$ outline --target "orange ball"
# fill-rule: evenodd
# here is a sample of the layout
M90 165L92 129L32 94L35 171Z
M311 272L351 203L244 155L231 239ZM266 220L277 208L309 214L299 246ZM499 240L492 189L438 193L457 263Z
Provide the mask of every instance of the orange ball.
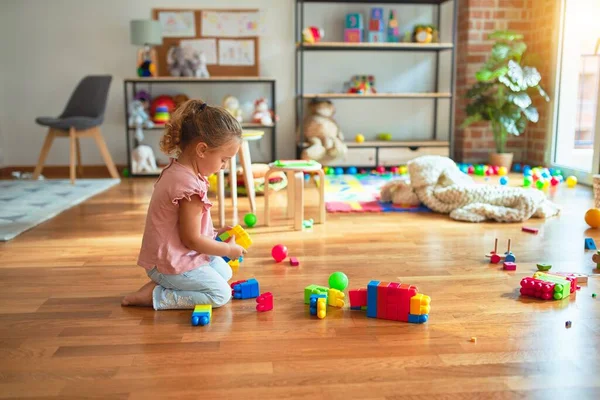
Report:
M590 208L586 213L584 218L586 223L592 228L596 228L600 227L600 209L594 208Z

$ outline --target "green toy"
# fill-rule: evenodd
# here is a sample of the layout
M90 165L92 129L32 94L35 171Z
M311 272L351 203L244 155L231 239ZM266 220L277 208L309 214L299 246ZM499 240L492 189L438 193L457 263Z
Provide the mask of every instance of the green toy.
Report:
M244 223L245 223L247 227L251 228L255 226L257 222L257 218L255 214L251 213L247 213L244 217Z
M337 271L330 275L329 280L329 287L332 288L336 289L340 291L344 291L347 288L348 284L348 277L342 272Z
M540 271L546 271L550 270L552 266L549 264L542 263L538 263L537 265L537 269Z
M276 160L273 164L274 167L283 168L288 168L292 167L299 168L319 168L320 164L313 160Z

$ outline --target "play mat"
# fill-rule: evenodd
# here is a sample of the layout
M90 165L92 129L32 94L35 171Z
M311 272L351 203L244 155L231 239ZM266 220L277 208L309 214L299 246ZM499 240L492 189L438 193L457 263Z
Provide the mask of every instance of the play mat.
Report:
M428 208L422 205L418 206L410 206L388 203L384 203L379 201L380 188L390 180L401 179L408 179L408 175L403 177L393 174L359 174L355 175L325 175L325 199L327 211L331 213L342 212L352 212L356 213L371 212L430 212Z

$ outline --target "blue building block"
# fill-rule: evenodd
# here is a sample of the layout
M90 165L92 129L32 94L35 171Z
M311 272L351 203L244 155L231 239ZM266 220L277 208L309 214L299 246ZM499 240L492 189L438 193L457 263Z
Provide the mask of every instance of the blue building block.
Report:
M351 310L359 310L360 312L361 308L360 306L356 307L350 307Z
M377 296L378 286L381 281L370 281L367 287L367 317L377 318Z
M597 250L597 248L593 239L588 237L589 238L585 238L584 247L584 249L589 250Z
M373 20L381 20L384 18L383 13L383 8L377 7L373 7L371 10L370 18Z
M212 305L196 305L192 314L191 318L191 322L192 326L204 326L209 324L211 320L212 314Z
M428 314L418 315L409 314L408 317L408 322L410 323L414 323L419 324L427 322L428 318Z
M239 284L233 286L233 297L236 299L244 299L255 298L259 296L259 283L253 278Z
M320 298L327 298L327 296L323 294L313 294L310 296L309 305L310 315L317 315L317 300Z
M230 258L224 256L222 257L226 263L229 263L231 261ZM217 241L222 242L222 240L218 235L216 238ZM238 260L241 263L243 261L243 257L241 255Z

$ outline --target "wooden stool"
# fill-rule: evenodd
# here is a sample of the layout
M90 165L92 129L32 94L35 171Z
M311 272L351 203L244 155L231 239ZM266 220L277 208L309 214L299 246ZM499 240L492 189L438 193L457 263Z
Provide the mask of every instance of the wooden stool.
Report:
M320 178L319 183L320 198L319 203L319 211L316 223L320 224L325 223L325 201L324 197L325 179L321 164L313 161L295 160L285 160L269 164L269 169L265 176L264 206L265 210L265 222L266 226L270 226L269 199L269 178L272 173L279 171L285 172L288 179L287 197L288 205L287 218L294 218L294 230L302 230L304 217L304 172L317 172Z
M243 170L243 176L252 213L256 213L256 200L253 175L252 172L250 150L248 142L260 140L264 135L264 131L248 130L243 130L242 135L242 143L238 154ZM230 161L230 182L232 201L233 214L232 225L236 226L238 222L237 201L237 175L236 171L237 167L236 157L234 156ZM217 174L217 195L219 206L219 223L220 227L226 226L225 213L225 184L224 171L220 170Z

